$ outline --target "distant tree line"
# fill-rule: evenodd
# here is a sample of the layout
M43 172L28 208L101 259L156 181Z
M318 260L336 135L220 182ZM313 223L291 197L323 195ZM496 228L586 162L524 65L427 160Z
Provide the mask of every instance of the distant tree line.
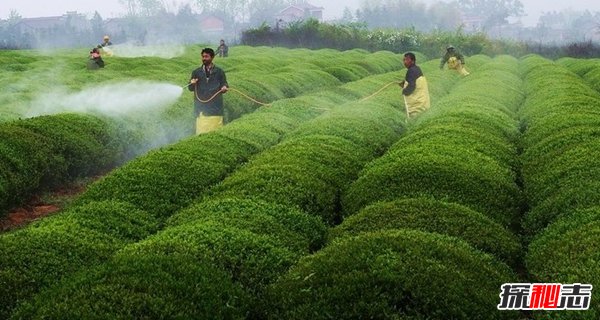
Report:
M111 34L114 43L129 41L140 43L172 42L182 44L213 41L216 37L223 37L231 43L278 45L293 47L320 47L327 46L342 49L354 47L366 48L370 50L385 49L412 48L416 42L422 48L435 39L456 44L464 37L465 46L474 52L487 48L510 47L513 51L566 52L570 54L594 54L593 50L600 38L600 13L566 10L558 12L547 12L541 17L537 26L532 28L525 28L516 23L508 23L524 15L523 6L520 0L457 0L426 5L418 0L364 0L357 10L346 8L340 20L325 23L310 20L293 22L281 25L276 22L277 13L286 6L305 0L195 0L175 8L169 6L166 0L120 0L125 12L117 32ZM42 30L33 31L19 28L20 15L13 11L7 20L0 20L0 48L16 49L46 47L77 47L95 45L107 31L106 21L97 12L89 21L89 27L82 29L66 23ZM200 13L216 15L224 21L225 30L220 34L205 35L196 22ZM461 35L455 41L451 35ZM487 39L481 43L476 43L483 38ZM490 39L512 39L499 41Z
M487 29L508 23L508 18L523 16L523 4L518 0L457 0L449 2L439 1L429 6L422 2L413 0L364 0L360 8L354 13L347 7L342 19L345 22L364 22L371 28L404 28L413 27L420 31L443 30L452 30L463 24L463 18L473 18L477 23L476 28Z
M554 58L566 56L577 57L600 57L600 46L590 41L561 45L544 45L532 42L493 39L483 32L467 33L459 27L453 31L435 30L428 32L419 31L414 28L398 29L368 29L365 24L353 23L339 23L335 24L323 23L313 19L301 22L293 23L282 29L276 29L264 24L256 28L248 29L242 33L241 44L255 46L282 46L292 48L308 48L312 49L331 48L342 50L361 48L371 51L386 50L399 53L409 51L418 51L430 57L442 55L448 43L460 48L463 53L468 55L481 54L493 55L500 54L508 54L516 56L521 56L531 53L537 53L550 58Z

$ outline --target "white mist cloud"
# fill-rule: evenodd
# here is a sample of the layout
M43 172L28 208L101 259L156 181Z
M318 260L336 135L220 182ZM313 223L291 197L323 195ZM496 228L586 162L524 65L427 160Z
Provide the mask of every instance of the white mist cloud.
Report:
M99 113L111 116L125 115L135 112L155 112L168 107L177 101L183 92L181 87L171 84L135 80L137 81L120 82L90 87L78 92L69 92L64 89L55 89L42 95L31 102L26 116L31 117L35 116L68 112Z
M132 58L137 57L158 57L168 59L176 57L183 55L185 51L185 47L181 45L172 45L164 44L166 45L146 46L137 46L133 44L129 43L124 43L126 44L121 44L110 46L108 50L111 50L115 56Z

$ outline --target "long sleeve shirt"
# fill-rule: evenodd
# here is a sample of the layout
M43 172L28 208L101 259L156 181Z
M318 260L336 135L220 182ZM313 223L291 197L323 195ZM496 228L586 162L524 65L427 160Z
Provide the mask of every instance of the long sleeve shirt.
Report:
M208 100L224 86L228 86L225 73L221 68L212 65L210 66L202 66L192 72L191 79L198 79L198 83L189 85L188 89L195 92L194 97L194 108L196 116L197 116L201 113L206 116L222 116L224 112L223 107L223 96L221 93L208 103L204 103L198 100Z
M416 65L412 65L412 66L408 68L405 78L405 80L408 85L402 90L402 94L406 96L411 94L415 91L416 87L416 82L419 77L423 76L422 70Z

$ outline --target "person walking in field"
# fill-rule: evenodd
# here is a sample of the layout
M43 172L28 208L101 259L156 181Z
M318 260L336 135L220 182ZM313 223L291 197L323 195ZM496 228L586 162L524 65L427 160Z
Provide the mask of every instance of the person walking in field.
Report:
M449 68L457 71L461 76L466 76L470 74L464 66L465 62L464 56L453 46L449 45L445 54L442 58L440 64L440 69L442 69L447 62Z
M220 46L219 44L218 51L219 57L228 57L228 52L229 48L228 47L223 39L220 40Z
M430 99L427 81L420 67L416 65L416 58L413 52L409 52L404 55L404 65L407 69L405 80L400 82L400 86L403 88L402 93L404 97L407 114L408 118L410 118L417 114L430 108Z
M194 92L194 107L196 119L196 134L203 134L217 129L223 126L223 117L224 113L223 102L223 93L228 92L228 85L225 73L222 69L214 65L213 60L215 56L214 50L210 48L206 48L201 51L202 59L202 66L193 71L188 89Z

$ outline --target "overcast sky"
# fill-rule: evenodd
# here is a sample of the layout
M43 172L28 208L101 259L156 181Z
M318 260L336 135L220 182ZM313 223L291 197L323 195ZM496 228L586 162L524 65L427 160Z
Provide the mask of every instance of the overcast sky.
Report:
M124 12L124 8L119 2L119 0L101 0L97 1L67 0L42 1L38 0L0 0L0 19L6 19L12 9L16 10L22 17L32 17L61 15L68 11L77 11L91 16L96 9L101 14L103 18L116 17L120 15ZM520 20L527 26L532 26L536 24L537 20L542 12L555 11L570 8L576 10L581 10L600 11L600 1L596 0L577 0L559 1L537 0L520 0L523 2L527 16ZM341 16L345 6L348 6L355 10L363 0L309 0L310 3L325 7L324 14L325 18L329 19ZM178 3L187 2L180 0L164 0L173 12L178 7ZM421 0L427 3L432 3L436 0Z

